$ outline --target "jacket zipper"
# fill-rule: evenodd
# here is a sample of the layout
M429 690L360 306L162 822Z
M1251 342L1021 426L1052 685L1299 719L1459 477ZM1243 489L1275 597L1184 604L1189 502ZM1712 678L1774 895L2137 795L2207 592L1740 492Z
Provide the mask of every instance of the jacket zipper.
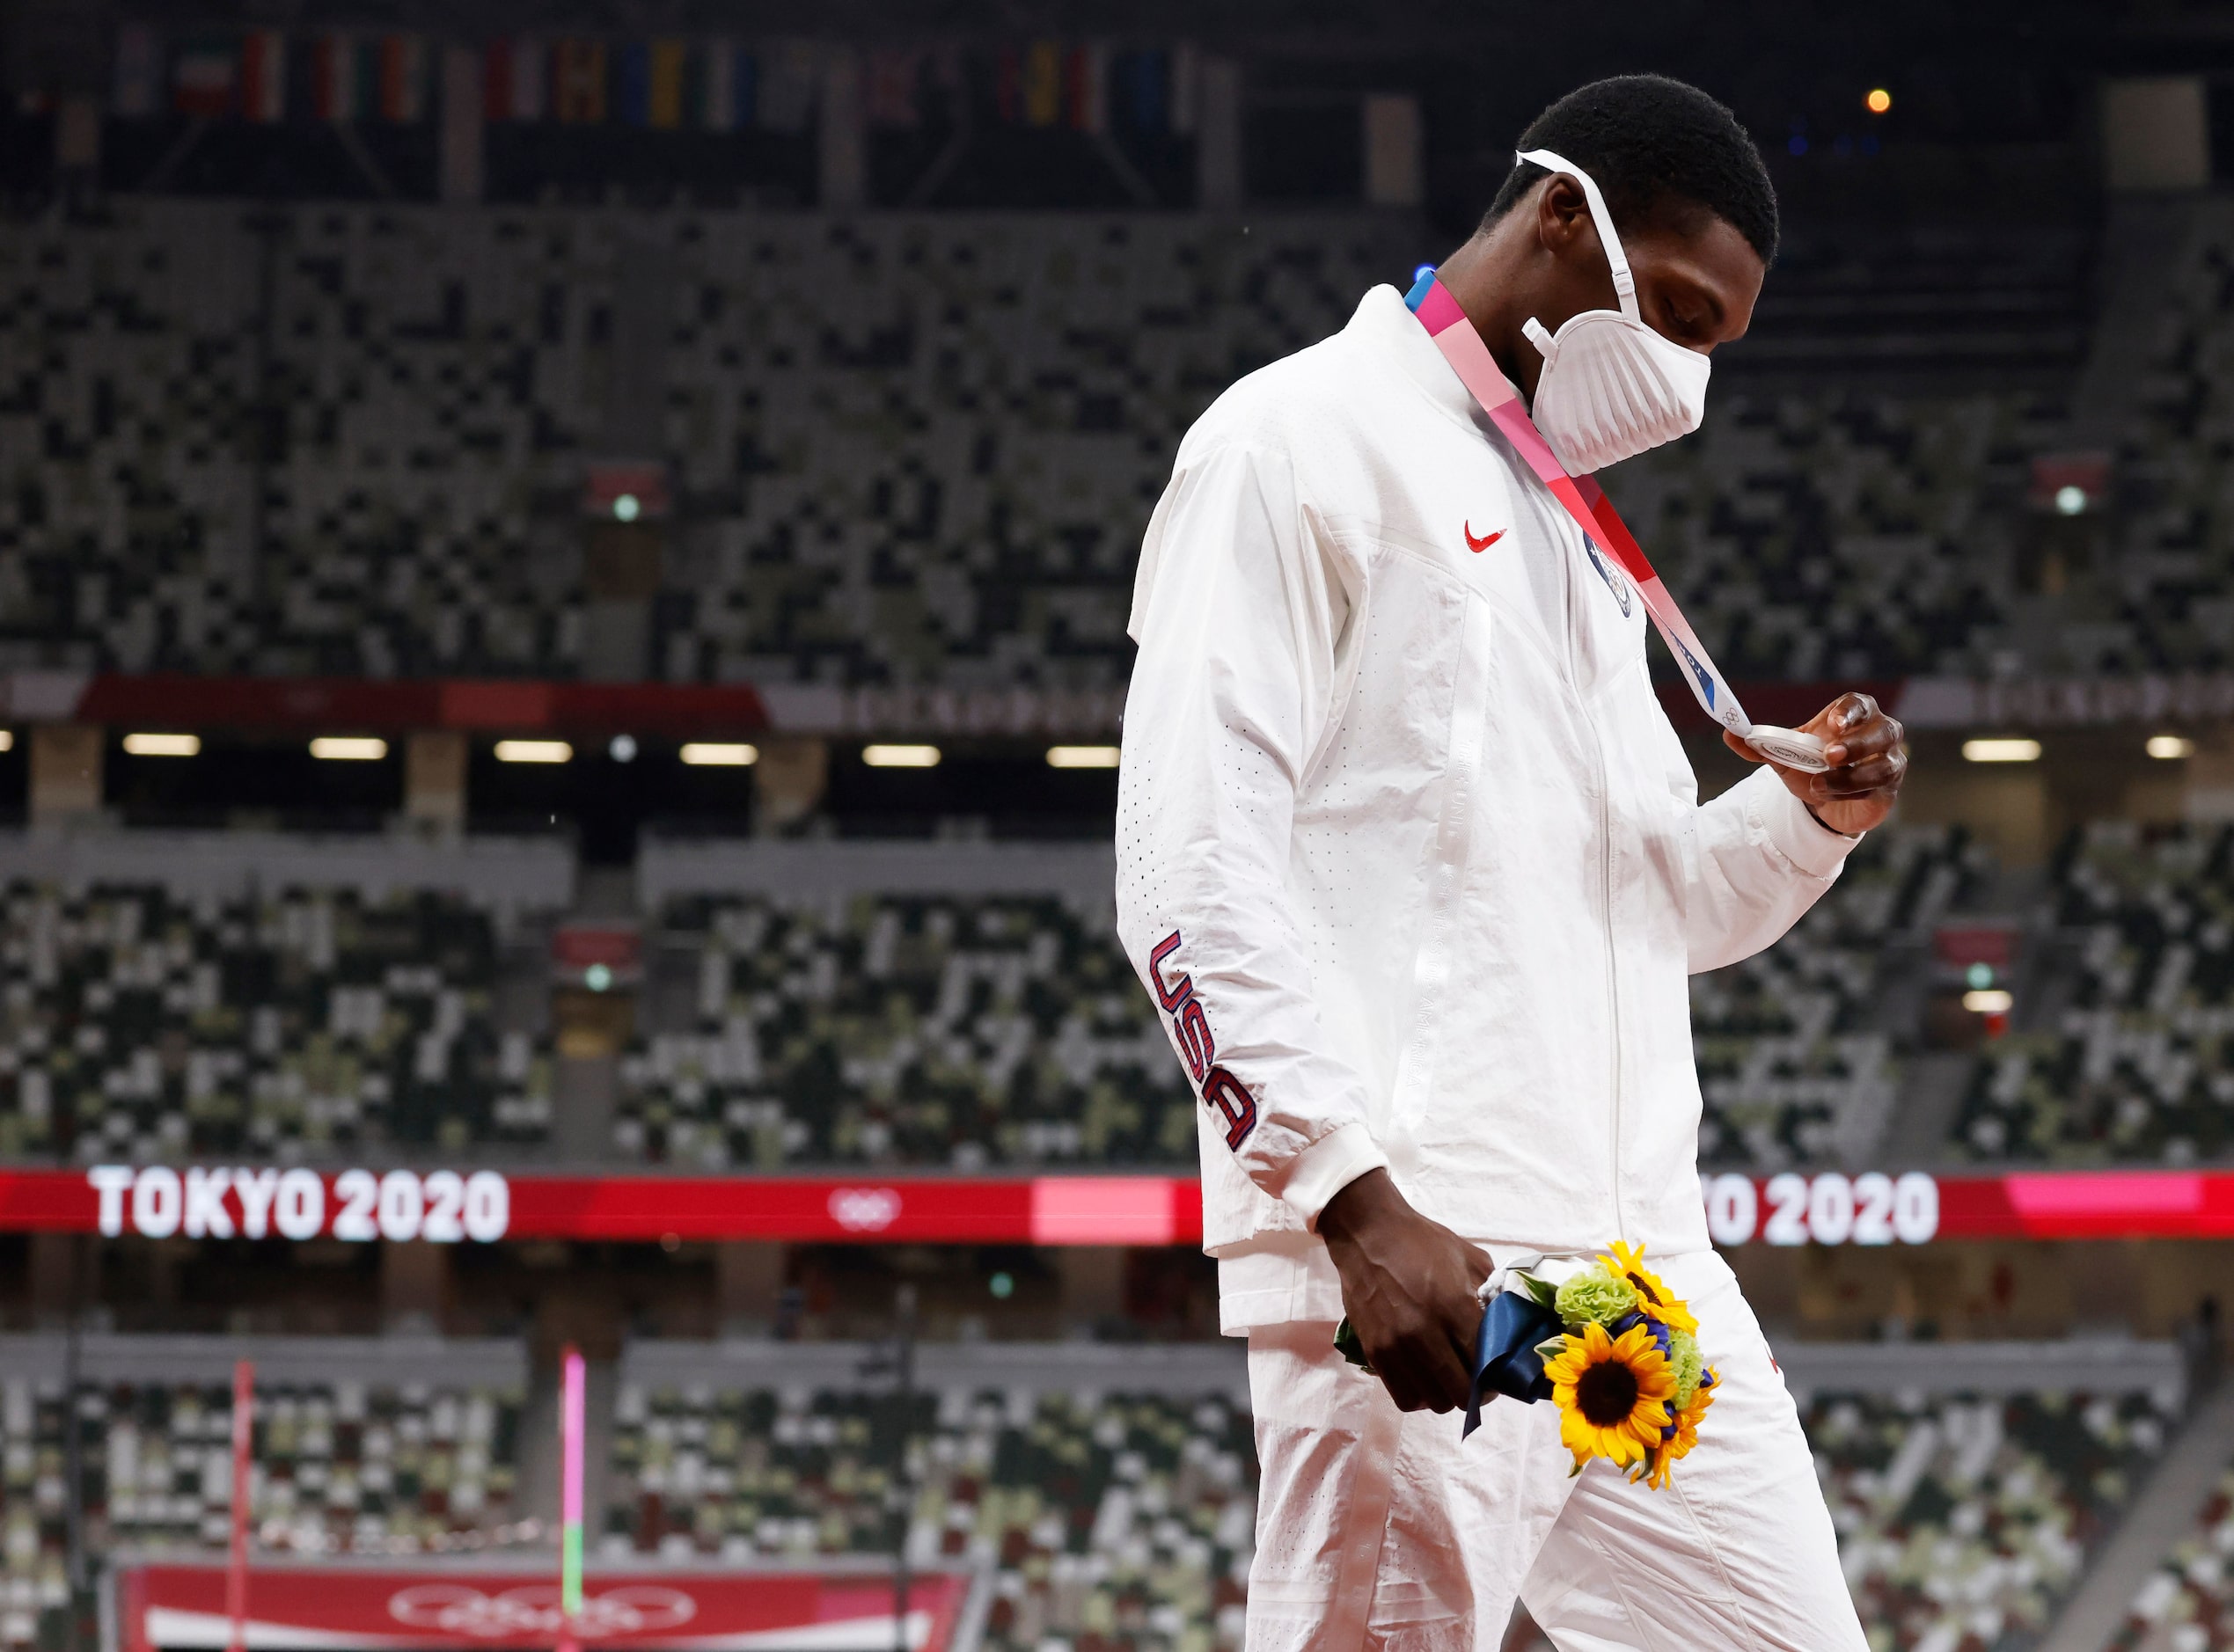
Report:
M1622 1081L1622 1018L1614 936L1611 817L1608 771L1600 733L1580 681L1578 644L1581 625L1577 600L1578 586L1571 557L1564 554L1565 542L1561 535L1562 563L1567 599L1569 676L1583 721L1589 730L1597 773L1597 798L1600 840L1601 908L1608 1012L1611 1023L1609 1093L1611 1109L1608 1142L1615 1239L1627 1242L1621 1185Z

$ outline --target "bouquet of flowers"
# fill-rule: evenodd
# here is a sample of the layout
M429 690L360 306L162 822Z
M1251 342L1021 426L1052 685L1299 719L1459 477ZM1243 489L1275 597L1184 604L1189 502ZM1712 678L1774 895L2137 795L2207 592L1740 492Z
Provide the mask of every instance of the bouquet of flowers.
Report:
M1485 1391L1528 1402L1550 1399L1561 1413L1561 1440L1573 1454L1577 1473L1593 1458L1603 1458L1657 1489L1667 1485L1673 1465L1692 1451L1718 1378L1702 1358L1695 1316L1644 1262L1643 1248L1618 1242L1588 1262L1548 1263L1537 1257L1522 1258L1499 1270L1488 1285L1464 1433L1474 1431ZM1371 1369L1346 1319L1337 1332L1336 1346L1354 1363Z

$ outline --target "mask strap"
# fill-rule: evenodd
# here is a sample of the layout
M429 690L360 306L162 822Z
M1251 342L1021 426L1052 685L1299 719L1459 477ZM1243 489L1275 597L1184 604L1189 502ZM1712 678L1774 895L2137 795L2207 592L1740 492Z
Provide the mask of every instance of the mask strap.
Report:
M1516 154L1516 161L1536 164L1554 172L1572 176L1582 186L1592 218L1608 258L1622 313L1631 321L1641 321L1641 313L1636 298L1633 275L1598 186L1587 172L1550 150L1539 149Z

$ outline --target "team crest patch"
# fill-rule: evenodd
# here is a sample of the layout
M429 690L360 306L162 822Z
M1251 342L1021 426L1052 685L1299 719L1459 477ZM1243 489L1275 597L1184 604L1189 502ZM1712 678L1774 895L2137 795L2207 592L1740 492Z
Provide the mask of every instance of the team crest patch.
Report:
M1585 543L1589 559L1615 597L1623 618L1629 618L1632 610L1631 599L1627 581L1605 560L1593 540L1586 534Z

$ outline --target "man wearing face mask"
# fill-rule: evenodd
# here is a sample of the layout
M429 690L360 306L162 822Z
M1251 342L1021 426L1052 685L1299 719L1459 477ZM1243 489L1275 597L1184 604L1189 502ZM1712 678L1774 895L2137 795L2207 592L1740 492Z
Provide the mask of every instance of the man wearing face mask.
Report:
M1517 1596L1562 1648L1863 1648L1798 1417L1755 1319L1706 1234L1695 1163L1701 1099L1691 1055L1687 978L1773 943L1830 886L1856 840L1888 814L1906 766L1899 727L1862 694L1844 694L1798 732L1754 725L1588 475L1698 425L1714 348L1743 334L1776 242L1775 196L1755 149L1725 108L1678 82L1637 76L1586 85L1544 111L1478 230L1410 296L1376 288L1342 333L1241 381L1189 433L1145 540L1130 628L1140 646L1127 709L1117 833L1119 930L1199 1094L1206 1246L1220 1261L1222 1327L1246 1336L1263 1481L1249 1603L1250 1652L1440 1651L1496 1645ZM1500 1402L1461 1441L1484 1278L1516 1255L1583 1256L1618 1239L1641 1245L1698 1318L1717 1400L1670 1490L1648 1490L1602 1462L1571 1478L1555 1407ZM1648 618L1736 756L1762 766L1707 805L1648 677ZM1346 1314L1378 1376L1345 1363L1332 1341Z

